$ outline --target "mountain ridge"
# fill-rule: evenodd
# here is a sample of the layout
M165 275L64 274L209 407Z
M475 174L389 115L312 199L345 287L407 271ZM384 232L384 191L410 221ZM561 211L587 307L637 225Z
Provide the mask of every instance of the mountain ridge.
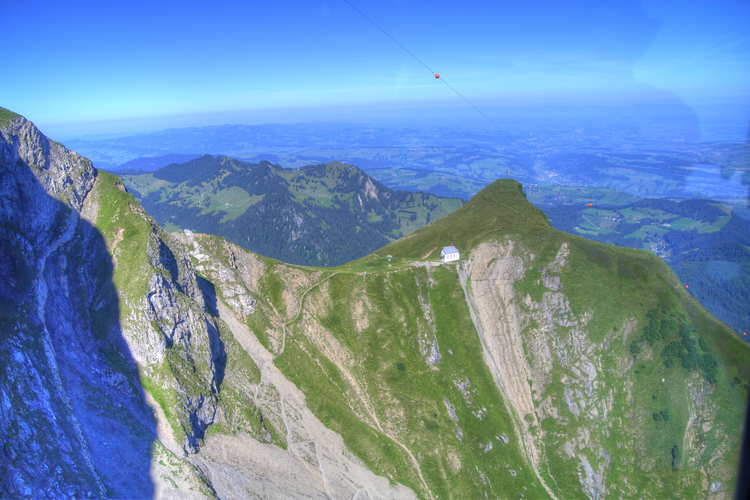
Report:
M293 497L477 498L493 496L549 498L654 497L729 498L735 481L743 408L747 397L750 350L690 297L663 261L642 251L608 246L551 229L544 215L525 201L518 182L499 181L444 221L436 221L390 247L333 269L291 265L250 252L216 235L163 231L115 176L94 170L87 160L45 139L30 123L19 117L0 127L0 216L3 251L0 278L19 287L2 295L35 305L29 310L2 305L0 388L14 403L0 401L11 432L0 457L4 496L82 496L214 498ZM440 263L432 247L455 235L463 259L454 263Z
M442 198L427 194L390 190L354 166L333 162L287 170L267 161L250 163L224 156L204 155L181 164L170 164L150 174L123 176L126 186L140 198L143 205L159 222L173 229L185 228L219 235L258 253L292 263L322 266L339 265L369 253L390 241L454 210L461 205L461 200Z
M392 254L404 258L438 258L444 242L455 242L462 251L469 251L481 242L510 229L522 229L530 231L537 229L551 229L552 227L543 212L527 202L522 185L517 181L510 179L498 179L479 192L458 210L432 223L427 227L419 229L413 233L376 251L376 255Z

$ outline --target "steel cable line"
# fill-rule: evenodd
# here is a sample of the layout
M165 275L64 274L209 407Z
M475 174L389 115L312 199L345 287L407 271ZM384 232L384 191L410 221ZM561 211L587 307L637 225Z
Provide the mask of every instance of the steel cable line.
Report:
M435 72L421 60L393 37L374 21L354 5L348 0L342 0L345 2L357 12L382 32L408 54L428 70L433 75L459 96L462 99L473 108L507 137L517 145L525 152L530 155L532 154L521 144L470 101L446 81L439 74Z

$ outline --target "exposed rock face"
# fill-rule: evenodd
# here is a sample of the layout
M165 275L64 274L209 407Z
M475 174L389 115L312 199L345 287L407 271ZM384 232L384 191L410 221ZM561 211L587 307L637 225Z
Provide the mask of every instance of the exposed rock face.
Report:
M578 478L583 492L591 499L604 498L611 493L608 483L612 460L621 448L635 449L638 462L644 470L654 466L654 458L644 459L649 454L631 418L644 410L634 407L634 381L629 377L636 358L615 358L611 352L614 345L626 345L638 321L631 317L597 342L590 326L594 312L588 309L574 314L561 277L570 253L569 242L564 242L553 260L546 264L508 239L503 242L481 243L459 268L459 274L474 321L482 341L484 357L510 407L518 417L517 431L536 469L546 470L551 460L565 459L578 463ZM708 421L706 415L717 409L702 396L712 391L707 383L695 375L687 385L690 403L684 439L677 446L692 450L691 464L707 464L706 468L697 467L700 477L717 476L726 479L731 470L712 467L708 456L701 456L707 445L694 442L695 420ZM542 288L536 300L527 294L519 296L514 285L541 266L536 285ZM616 496L640 494L627 481L618 476ZM694 484L708 494L708 481L692 478ZM725 442L727 435L719 433L707 439ZM545 484L549 494L555 496L555 484ZM703 424L703 440L711 429L711 424ZM556 423L543 432L545 419ZM619 458L620 462L628 465L628 458Z
M143 400L134 363L128 358L117 320L117 295L111 284L111 267L103 239L80 215L97 176L89 161L42 136L33 124L19 117L0 127L0 303L2 420L4 449L0 457L0 496L49 498L115 495L145 497L153 494L153 487L142 478L149 476L151 443L155 422Z
M579 239L545 229L550 240L495 235L475 244L462 262L445 264L378 255L339 269L304 268L264 258L212 235L163 232L114 176L94 170L88 161L48 140L20 116L0 124L0 423L4 438L0 456L1 498L366 498L623 497L679 495L721 498L729 495L738 440L731 428L742 417L735 403L747 396L739 368L749 356L722 341L720 328L700 337L696 331L713 327L700 310L690 319L671 274L646 283L635 257L584 246ZM681 366L669 367L661 350L680 335L702 363L715 362L723 371L713 380ZM649 350L642 317L655 303L670 336ZM583 294L580 287L608 279L606 290L630 295L630 310L623 314L619 299L602 308L599 294ZM425 257L440 246L432 242L415 250ZM604 268L592 280L586 265ZM465 213L486 208L474 203Z
M306 407L302 394L272 366L272 357L239 321L254 312L260 270L246 252L225 252L232 264L211 275L222 285L221 294L233 312L217 300L215 286L197 274L192 262L204 259L198 251L190 258L192 238L166 235L113 177L96 172L89 161L47 139L29 122L19 116L0 126L0 371L0 414L4 446L0 453L0 496L39 498L83 497L102 498L243 498L260 495L270 498L307 497L350 498L354 497L413 498L413 492L372 473L346 449L340 436L325 428ZM205 431L214 423L236 432L235 438L222 434L206 440Z
M520 336L522 318L515 303L514 283L524 274L524 263L522 258L514 254L514 245L511 240L504 245L493 243L483 243L473 250L471 258L459 267L459 275L475 326L482 341L485 363L489 366L495 380L510 406L520 419L516 428L520 442L525 444L533 464L538 465L540 458L539 444L529 437L528 429L532 425L538 425L530 388L527 382L530 377L530 369L525 361L523 340Z

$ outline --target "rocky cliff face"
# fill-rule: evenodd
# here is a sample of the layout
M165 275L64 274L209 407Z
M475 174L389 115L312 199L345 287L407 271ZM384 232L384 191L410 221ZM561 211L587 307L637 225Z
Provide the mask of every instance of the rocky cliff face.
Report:
M26 119L4 112L0 114L0 410L4 445L0 453L0 496L38 498L80 497L139 498L480 498L727 497L731 495L750 357L749 351L687 295L663 263L640 252L601 245L551 229L512 182L493 184L455 213L361 260L333 269L292 266L253 254L216 236L163 232L114 176L94 170L88 161L43 137ZM460 262L447 264L427 259L446 241L454 241L463 253Z
M26 119L3 110L0 131L0 263L1 418L5 444L0 454L0 496L38 498L82 497L139 498L245 497L261 494L274 498L314 495L352 496L359 491L406 499L411 493L375 476L345 449L340 437L325 428L306 408L303 395L278 372L261 374L256 363L267 360L247 342L247 330L217 301L214 286L197 274L185 243L163 232L114 176L95 171L88 160L47 139ZM241 318L253 311L254 298L248 294L234 298L228 284L226 298ZM206 440L207 429L221 429L234 434L231 440Z
M147 410L133 384L133 365L123 360L118 366L107 361L104 342L116 334L116 321L97 324L90 313L117 306L116 295L107 280L106 251L101 237L79 216L97 176L89 161L48 140L30 123L17 116L0 128L0 208L2 299L2 421L4 447L1 459L3 496L33 496L102 495L108 492L103 468L118 480L148 472L148 462L138 461L144 442L137 436L149 434ZM125 415L134 421L135 432L104 438L104 428ZM135 462L132 471L115 472L119 466ZM115 459L106 450L119 450Z

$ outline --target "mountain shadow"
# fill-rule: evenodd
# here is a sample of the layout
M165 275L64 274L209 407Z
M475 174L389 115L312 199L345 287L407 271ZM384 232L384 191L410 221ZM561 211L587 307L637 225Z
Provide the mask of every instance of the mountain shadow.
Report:
M151 455L156 436L156 419L145 399L135 362L121 330L118 293L113 283L113 264L104 238L95 227L67 205L47 194L45 167L23 161L16 152L18 136L0 137L0 313L0 417L3 446L0 452L0 497L7 498L152 498L156 490L150 476ZM84 173L92 184L97 172L92 169Z

